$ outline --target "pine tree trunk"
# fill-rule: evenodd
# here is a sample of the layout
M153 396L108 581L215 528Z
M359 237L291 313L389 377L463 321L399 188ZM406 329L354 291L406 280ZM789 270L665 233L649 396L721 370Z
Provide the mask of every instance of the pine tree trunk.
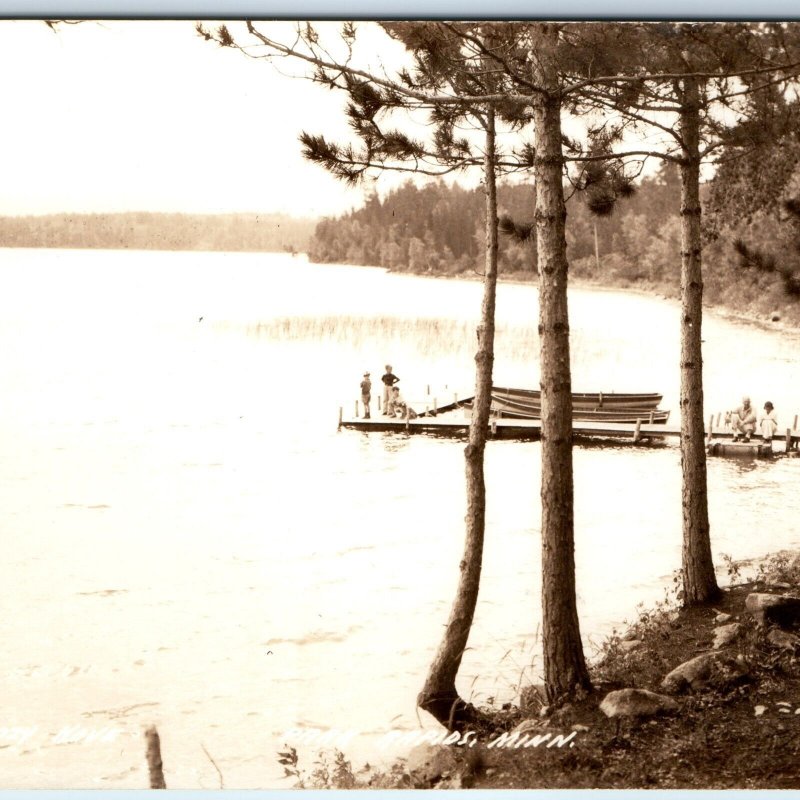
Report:
M583 654L576 603L574 553L571 374L570 366L565 225L566 213L563 192L563 161L561 131L561 101L552 49L558 31L545 24L537 24L542 42L536 53L537 70L536 83L548 89L548 94L538 95L534 107L536 150L534 173L536 185L536 224L539 279L539 322L542 404L542 472L541 493L542 515L542 592L544 676L547 697L552 702L573 693L577 687L589 687L590 681Z
M455 685L455 681L470 632L479 592L485 529L486 499L484 475L484 454L489 420L494 354L495 308L497 272L498 234L495 165L495 126L493 109L488 109L487 116L485 171L486 218L486 261L481 318L477 331L478 349L476 356L476 384L473 413L465 455L467 510L465 519L466 527L464 556L461 562L459 583L445 633L417 702L419 707L429 712L449 730L459 730L479 717L476 709L460 698Z
M680 130L684 151L681 166L681 230L682 238L681 301L681 376L680 399L681 421L682 509L683 540L682 557L684 603L691 604L710 600L719 594L712 558L708 511L701 340L703 280L702 273L701 207L699 196L700 159L699 152L700 101L697 79L691 78L685 80L683 110L680 116Z

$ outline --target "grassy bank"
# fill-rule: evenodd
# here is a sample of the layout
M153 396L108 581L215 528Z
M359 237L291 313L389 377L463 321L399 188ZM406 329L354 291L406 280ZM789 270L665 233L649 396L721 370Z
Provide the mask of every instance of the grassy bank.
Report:
M367 787L529 789L605 788L610 789L660 788L753 789L800 788L800 636L800 607L795 618L775 618L753 609L753 595L800 595L800 554L780 553L759 565L754 579L728 588L715 603L683 609L670 597L609 638L592 670L595 691L559 708L548 708L534 686L523 692L521 707L507 709L497 717L497 730L481 732L477 746L422 746L388 772L356 771L341 753L322 758L307 774L294 762L291 776L308 788L363 788ZM670 694L673 709L658 715L610 719L599 706L608 693L625 687ZM698 656L709 659L714 667L692 683L664 687L664 679L673 669ZM740 566L729 562L729 572L735 580ZM730 641L715 648L715 643L726 631Z

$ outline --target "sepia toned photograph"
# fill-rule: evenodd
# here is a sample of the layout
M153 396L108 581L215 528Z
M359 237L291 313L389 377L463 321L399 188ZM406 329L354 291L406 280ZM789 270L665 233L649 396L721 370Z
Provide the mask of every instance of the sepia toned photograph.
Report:
M0 19L5 115L0 205L0 527L3 533L0 789L800 789L800 23L632 21L253 21Z

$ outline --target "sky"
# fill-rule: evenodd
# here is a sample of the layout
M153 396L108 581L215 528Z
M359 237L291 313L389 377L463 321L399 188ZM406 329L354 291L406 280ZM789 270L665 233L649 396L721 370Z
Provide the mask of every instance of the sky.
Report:
M319 166L303 160L298 135L302 129L341 139L347 132L342 95L291 75L300 71L296 65L255 60L199 38L191 21L109 21L60 26L56 33L40 21L0 21L0 68L4 77L3 169L0 184L0 215L140 210L215 213L238 211L283 212L299 217L336 214L362 202L364 189L349 189ZM367 47L389 60L400 53L370 23L363 24ZM286 35L289 23L268 23L263 29ZM392 181L386 176L378 188L384 190Z

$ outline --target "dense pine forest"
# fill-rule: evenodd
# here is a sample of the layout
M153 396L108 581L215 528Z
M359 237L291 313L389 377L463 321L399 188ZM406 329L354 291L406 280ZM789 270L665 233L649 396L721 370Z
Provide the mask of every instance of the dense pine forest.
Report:
M800 256L794 242L800 240L798 218L784 207L800 180L794 169L800 161L800 145L787 143L785 149L747 155L722 168L703 188L705 211L705 295L708 303L765 316L794 317L797 313L788 278ZM410 181L381 198L373 194L362 208L338 217L321 219L309 244L309 258L314 262L385 266L396 271L465 276L482 273L484 257L483 188L468 189L441 181L419 186ZM667 166L640 181L632 197L619 201L612 215L598 217L591 214L579 192L572 193L568 201L567 239L571 278L609 286L636 287L676 296L680 285L680 181L676 167ZM536 268L535 242L522 243L502 235L500 242L500 273L508 277L534 277ZM499 187L499 212L522 224L531 222L535 196L532 184L506 183ZM746 164L753 182L743 177Z
M0 247L86 248L126 249L305 252L315 225L313 220L297 219L281 214L247 214L241 213L205 215L141 212L99 214L63 214L38 216L0 217Z

